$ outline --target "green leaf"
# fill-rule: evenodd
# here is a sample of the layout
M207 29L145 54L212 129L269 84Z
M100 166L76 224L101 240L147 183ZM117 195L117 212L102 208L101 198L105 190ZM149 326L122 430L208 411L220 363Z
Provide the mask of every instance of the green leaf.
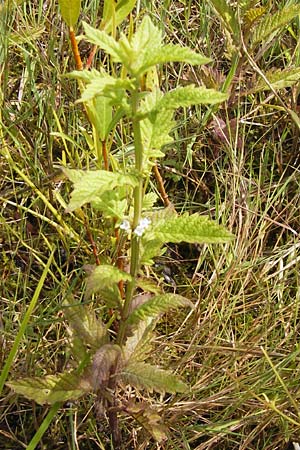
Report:
M176 216L156 221L154 217L152 223L146 230L142 237L142 241L158 240L164 243L170 242L175 243L183 242L194 243L217 243L228 242L232 240L234 236L224 227L211 220L205 216L201 216L197 214L189 215L187 213L180 216Z
M107 191L102 194L101 198L97 199L98 200L93 201L93 207L94 209L102 212L104 218L113 219L117 218L120 220L124 219L125 212L127 209L127 203L126 194L128 194L125 189L119 188L118 191Z
M110 191L118 186L126 186L135 187L139 181L132 175L128 175L120 173L114 173L103 170L93 171L86 171L63 168L63 171L66 175L74 184L74 190L72 191L71 198L67 211L72 211L82 206L87 203L93 204L94 201L101 200L101 196L107 191Z
M141 241L141 264L144 265L150 265L154 264L154 262L153 258L163 255L165 251L162 247L164 243L159 239L153 239L145 240L145 239Z
M98 266L90 266L92 271L87 278L87 282L85 295L85 299L89 298L93 293L100 293L111 288L116 288L116 295L118 292L117 284L121 281L131 281L131 276L127 273L120 270L117 267L109 265L102 265Z
M285 26L295 17L300 14L300 4L295 4L290 6L286 6L281 10L273 14L269 14L262 18L262 19L255 28L251 40L251 44L254 45L258 44L260 42L264 42L272 33L282 31Z
M146 163L153 159L165 156L160 150L163 146L173 141L169 134L174 126L173 113L173 109L164 109L162 108L154 114L150 115L141 121L141 131L145 154L144 156ZM153 92L149 93L141 104L141 113L153 110L158 102L162 99L163 95L157 88Z
M150 193L145 194L143 200L142 210L144 211L148 211L153 209L154 205L157 201L158 200L158 196L153 192L148 192Z
M141 55L140 61L143 59L143 54L148 52L152 47L152 50L159 49L162 45L163 40L162 35L162 31L152 23L151 18L147 15L143 17L142 21L132 39L132 47L137 54L140 53Z
M152 349L151 342L153 338L153 331L157 323L157 319L148 317L143 321L139 321L134 327L130 327L129 330L130 336L127 338L125 346L123 346L123 353L125 361L134 364L134 362L143 362L148 356Z
M156 49L151 47L147 52L145 51L144 55L143 60L139 59L139 63L135 69L138 75L140 75L147 71L150 68L158 64L163 64L173 62L183 62L187 64L196 65L201 65L210 63L212 60L200 54L195 52L191 49L187 47L183 47L179 45L169 44L164 46Z
M86 36L85 35L86 40L98 46L111 56L115 62L121 62L124 57L124 53L118 42L106 32L98 30L92 27L85 22L83 22L84 31Z
M137 77L140 76L153 66L160 64L171 62L183 62L195 65L206 64L212 60L196 53L192 50L178 45L168 44L163 47L162 31L154 25L149 17L145 16L137 31L134 35L131 43L133 51L132 56L132 60L130 66L131 73Z
M108 105L126 105L125 98L124 100L126 90L131 90L133 86L131 81L127 79L116 78L110 75L103 70L98 71L94 69L90 71L86 70L77 71L73 71L67 75L67 77L79 80L85 83L86 86L82 93L82 97L76 102L88 102L99 96L109 99Z
M63 19L69 27L74 27L76 24L80 13L81 5L81 0L59 0L59 3L61 15Z
M107 334L107 330L101 320L97 318L93 309L89 305L77 304L74 300L69 298L64 303L64 314L69 323L69 331L71 343L74 356L79 355L79 361L84 355L82 348L82 346L87 350L88 345L91 349L93 353L102 345L107 342L108 338ZM83 345L77 348L80 345L80 343Z
M132 385L138 389L143 388L147 389L150 392L156 391L162 393L169 392L167 393L185 392L188 390L188 386L169 371L158 368L149 364L138 362L134 362L134 364L126 366L122 371L120 375L123 382Z
M176 294L168 293L170 294L164 294L153 297L147 301L140 305L131 313L127 319L127 324L134 324L148 317L155 317L170 310L181 307L193 307L193 303L186 298Z
M300 68L288 68L281 70L275 70L267 72L265 75L270 84L274 90L282 89L293 86L295 83L299 82L300 78ZM254 88L246 93L249 94L272 89L263 79L259 79Z
M106 32L94 29L85 23L84 26L87 40L97 45L111 55L112 59L116 62L122 62L130 74L135 77L139 77L152 67L158 64L170 62L183 62L195 65L206 64L212 60L205 57L188 48L177 45L170 44L163 46L162 31L154 25L149 17L145 16L137 30L130 41L123 34L118 42L106 33Z
M93 79L86 87L83 91L81 97L79 101L84 102L88 101L100 95L105 96L110 100L109 103L111 105L123 105L126 90L131 90L133 86L129 80L125 79L119 79L100 72L98 78Z
M93 125L97 131L100 139L103 143L107 138L110 131L111 131L112 113L111 99L107 97L96 95L91 101L87 102L86 106L90 120Z
M225 101L228 97L228 95L220 92L213 89L208 89L204 87L195 87L192 85L181 87L177 88L166 93L156 105L155 110L166 109L171 109L175 110L179 107L187 107L192 105L203 104L208 104L213 105Z
M38 404L53 404L57 402L63 402L77 399L86 393L91 391L91 384L84 378L74 373L62 373L64 374L52 375L48 375L43 378L26 378L6 383L8 387L14 390L16 393L24 395L26 398L35 400Z

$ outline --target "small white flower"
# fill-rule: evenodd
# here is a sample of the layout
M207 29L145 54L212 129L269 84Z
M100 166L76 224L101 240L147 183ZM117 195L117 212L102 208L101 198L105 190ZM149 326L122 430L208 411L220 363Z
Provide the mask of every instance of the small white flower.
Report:
M130 225L129 221L127 220L123 220L121 224L120 225L120 229L125 230L123 231L129 232L131 228Z
M145 229L148 228L151 223L151 220L148 218L142 218L140 221L139 226L141 226Z
M148 228L151 223L151 220L148 218L144 218L142 219L141 219L137 227L135 228L134 233L136 235L139 237L141 237L146 229Z

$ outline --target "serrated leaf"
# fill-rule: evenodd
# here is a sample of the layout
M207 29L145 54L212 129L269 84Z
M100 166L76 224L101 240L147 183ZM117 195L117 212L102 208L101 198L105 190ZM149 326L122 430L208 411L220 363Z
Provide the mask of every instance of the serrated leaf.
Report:
M149 17L145 16L137 30L130 41L123 34L118 42L106 33L106 32L94 29L84 22L84 27L86 35L86 39L90 42L97 45L111 55L112 59L116 62L122 62L130 74L135 77L139 77L152 67L156 65L171 62L183 62L195 65L206 64L212 60L187 48L178 45L168 44L163 47L162 33L160 29L154 25Z
M154 25L149 16L145 15L142 20L142 21L138 27L137 30L132 39L132 46L135 51L139 52L148 51L151 46L153 50L161 47L162 43L162 32L159 28Z
M152 115L147 117L141 121L141 132L145 155L145 160L156 159L165 155L160 151L161 147L173 141L169 134L174 126L173 113L173 109L164 109L162 108ZM149 93L142 103L141 106L141 113L155 109L156 104L161 101L163 95L157 88L153 92Z
M137 180L135 176L119 173L114 173L103 170L91 171L86 171L63 168L63 171L66 175L74 184L74 189L71 194L71 199L69 203L67 211L69 212L79 208L85 204L90 202L93 206L93 201L101 200L101 196L107 191L109 191L117 187L126 185L134 188L137 184Z
M76 24L80 13L81 5L81 0L59 0L59 3L61 15L63 19L69 27L74 27Z
M146 230L142 238L142 241L147 241L155 240L160 241L165 243L169 242L176 243L182 242L195 243L217 243L228 242L232 240L234 236L224 227L211 220L206 216L201 216L197 214L189 215L187 213L180 216L175 216L161 220L155 221L153 220L150 226Z
M282 70L275 70L267 72L265 75L271 85L271 88L263 79L259 79L254 88L247 92L249 94L271 89L272 88L275 90L281 89L293 86L295 83L299 82L300 78L300 68L287 68Z
M112 369L116 369L121 354L121 350L119 346L111 344L106 344L99 349L95 354L93 359L92 366L90 372L90 381L92 386L95 391L102 389L107 386L112 372Z
M225 101L228 97L228 95L220 92L213 89L208 89L204 87L195 87L192 85L181 87L177 88L166 93L156 105L155 110L166 109L172 109L174 110L180 107L188 107L192 105L203 104L208 104L213 105Z
M185 383L178 379L178 377L169 371L158 368L149 364L138 362L134 362L134 364L124 367L120 375L122 380L123 381L139 389L142 388L146 389L150 392L156 391L162 393L168 392L169 393L182 393L187 391L188 387Z
M136 323L149 317L156 317L170 310L171 309L175 309L181 307L193 307L193 303L186 298L176 294L168 293L170 294L164 294L153 297L137 307L129 316L126 322L131 325Z
M98 30L92 27L85 22L83 22L83 25L85 33L85 38L90 42L98 46L106 52L106 53L110 54L115 62L121 62L124 55L122 50L118 42L105 31Z
M265 14L267 9L265 6L251 8L247 10L246 11L244 15L244 20L247 27L250 28L254 23L255 22Z
M85 378L74 373L62 373L64 374L52 375L48 375L43 378L26 378L10 382L6 384L17 393L25 396L26 398L35 400L38 404L53 404L57 402L63 402L77 399L86 393L91 391L91 385Z
M198 53L187 47L183 47L179 45L168 44L157 49L153 48L144 53L143 60L139 59L139 63L134 68L135 74L140 75L147 71L150 68L158 64L163 64L173 62L183 62L187 64L196 65L201 65L210 63L212 60Z
M88 101L100 95L105 96L109 99L109 105L119 105L121 106L124 102L125 91L132 89L132 84L129 80L125 79L119 79L109 76L104 76L99 73L99 77L91 81L86 87L83 91L81 97L79 101L84 102Z
M131 73L135 76L140 76L152 67L158 64L162 64L170 62L183 62L194 65L205 64L211 62L211 59L205 57L195 52L189 48L183 47L179 45L168 44L163 46L162 33L160 29L154 25L149 17L145 16L137 31L134 35L132 41L132 47L133 51L132 56L132 60L130 66Z
M290 6L286 6L281 10L273 14L269 14L262 18L258 25L256 26L252 35L251 42L252 45L255 45L266 40L271 34L275 32L279 32L295 17L300 13L300 4L295 4Z
M164 244L161 240L157 239L151 239L147 240L145 239L141 241L141 264L144 265L150 265L154 264L154 258L164 255L165 249L162 249L163 244Z
M145 194L143 200L142 210L145 211L152 210L152 209L157 201L158 200L158 196L153 192L148 192L150 193Z
M64 302L64 314L69 323L69 329L72 351L75 357L79 356L78 360L83 359L87 350L88 345L94 353L101 345L107 342L108 338L107 334L107 330L101 320L97 318L93 309L86 305L75 303L73 299L72 301L69 299Z
M134 364L134 362L143 362L148 356L152 349L151 342L153 338L153 331L157 323L157 319L152 318L148 318L143 321L141 321L133 327L129 327L129 332L130 336L127 338L125 346L122 348L124 359L128 363Z
M120 270L116 267L109 265L101 265L99 266L95 266L94 268L87 278L85 297L86 299L90 297L93 293L100 293L111 288L116 290L116 296L118 292L117 284L121 281L131 281L131 276L127 273Z

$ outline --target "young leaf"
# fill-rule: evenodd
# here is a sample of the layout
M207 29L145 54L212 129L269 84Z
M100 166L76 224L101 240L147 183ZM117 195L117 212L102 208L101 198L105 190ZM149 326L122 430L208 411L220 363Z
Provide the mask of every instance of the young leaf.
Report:
M111 288L117 287L117 284L121 281L130 281L131 277L128 273L124 272L113 266L107 265L102 265L98 266L95 266L90 274L87 279L85 298L89 298L93 293L101 292Z
M166 312L171 309L182 307L193 307L193 304L186 298L176 294L168 293L170 294L164 294L152 297L148 300L134 309L127 319L127 324L134 324L148 317L155 317L161 314Z
M293 4L295 5L285 6L282 10L278 11L272 15L270 14L263 17L259 24L255 28L251 40L251 44L254 45L266 40L271 34L275 32L279 32L295 17L300 13L300 4Z
M188 386L169 371L161 369L155 366L140 362L135 362L124 367L120 375L122 381L128 384L130 384L137 388L144 388L151 392L155 391L162 393L169 392L167 393L185 392L188 390Z
M91 203L93 206L93 201L97 202L106 191L110 191L118 186L123 186L125 185L133 187L137 186L137 179L132 175L114 173L102 170L94 171L85 171L63 168L63 171L66 175L74 184L74 189L71 195L71 199L68 208L69 212L79 208L86 203Z
M209 220L207 216L201 216L197 214L190 215L184 214L181 216L175 216L161 220L156 222L153 220L149 228L146 229L142 239L145 242L153 240L161 241L163 243L170 242L177 243L181 242L196 243L215 243L228 242L233 239L233 235L224 227L211 220Z
M61 15L63 19L69 27L74 27L76 24L80 13L81 5L81 0L59 0L59 3Z
M273 89L276 90L285 88L293 86L295 83L299 82L300 78L300 68L288 68L281 70L275 70L267 72L265 75ZM268 86L262 78L256 84L254 88L247 92L247 94L255 93L260 91L269 90L271 89L269 85Z
M24 395L26 398L35 400L38 404L53 404L57 402L63 402L77 399L86 393L91 391L91 385L85 378L74 373L64 373L57 375L48 375L43 378L26 378L6 383L9 387L13 389L16 393Z

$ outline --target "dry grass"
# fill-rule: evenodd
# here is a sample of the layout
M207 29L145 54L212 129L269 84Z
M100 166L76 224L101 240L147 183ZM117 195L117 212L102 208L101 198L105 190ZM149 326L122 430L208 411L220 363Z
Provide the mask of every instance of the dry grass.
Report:
M231 85L235 93L231 103L208 116L206 108L179 112L174 146L168 149L165 164L161 168L170 197L178 210L190 210L208 214L227 226L237 236L233 244L192 248L186 246L172 247L163 263L171 269L177 292L185 294L195 302L195 310L187 315L165 316L160 324L155 356L162 366L171 367L191 384L189 395L152 398L171 430L169 441L158 446L129 419L122 422L127 449L219 449L258 450L293 449L292 442L299 442L300 413L299 402L299 236L300 216L299 131L273 95L266 93L243 95L254 69L245 63ZM85 116L74 102L77 97L76 84L62 77L72 66L66 33L58 15L55 1L26 2L11 6L7 15L4 7L0 10L2 31L1 82L0 243L2 312L0 325L2 329L0 357L4 364L51 251L56 247L55 259L44 283L38 304L27 327L10 372L10 378L55 373L68 367L65 330L60 310L63 299L70 290L80 299L83 280L82 265L93 260L92 248L80 219L64 214L63 200L68 201L69 186L57 176L54 168L61 160L77 167L87 167L91 159L82 128L88 129ZM141 13L149 12L164 25L168 39L200 50L214 59L210 75L220 85L230 69L224 30L207 2L141 2ZM93 397L62 407L49 426L38 448L57 449L110 449L107 423L97 424L93 411ZM2 394L0 409L0 448L24 449L49 411L13 394L6 387ZM292 28L281 35L264 55L256 60L261 68L284 67L289 57L295 65L299 65L299 24L296 19ZM205 73L182 66L172 66L162 69L161 77L166 90L182 82L201 82ZM100 252L104 253L109 237L99 218L87 212L91 228ZM280 92L281 99L297 112L298 85ZM83 15L95 23L99 8L97 2L83 2ZM120 148L126 138L121 129L113 148ZM164 278L154 267L153 276Z

